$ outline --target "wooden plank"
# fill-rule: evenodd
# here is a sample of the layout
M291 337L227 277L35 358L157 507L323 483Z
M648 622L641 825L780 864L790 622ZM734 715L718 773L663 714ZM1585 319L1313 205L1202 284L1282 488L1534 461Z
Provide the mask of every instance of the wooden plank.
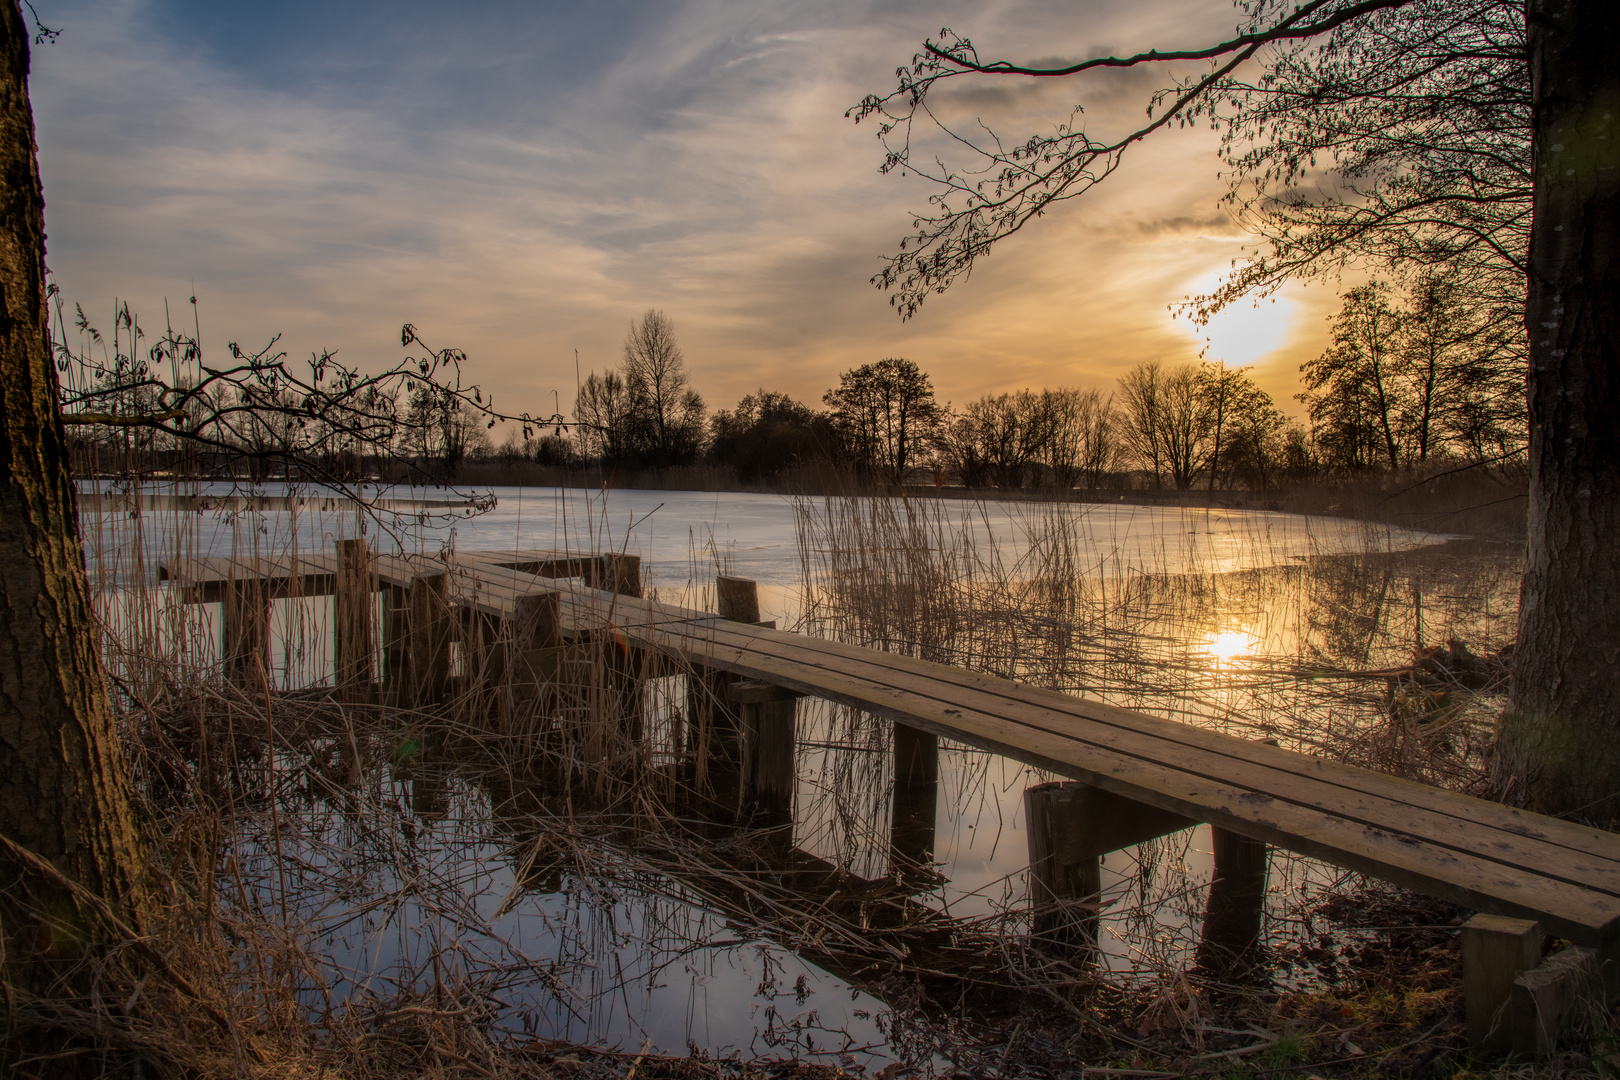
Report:
M1080 744L1070 737L1014 724L1004 718L954 706L829 670L812 672L795 663L739 653L733 669L899 720L913 722L967 742L1174 812L1224 826L1242 834L1480 909L1509 914L1545 914L1556 930L1575 940L1590 941L1611 934L1620 911L1613 896L1545 877L1539 873L1440 846L1422 838L1371 828L1309 806L1301 806L1100 746ZM678 649L690 644L663 630L650 643Z
M792 658L810 674L835 661L839 671L859 674L875 685L890 686L935 701L964 702L1027 726L1186 768L1193 773L1321 809L1394 833L1416 833L1492 859L1553 872L1572 882L1620 895L1620 837L1593 830L1522 826L1529 815L1477 799L1411 784L1402 785L1394 794L1406 794L1414 788L1442 798L1422 800L1430 805L1403 804L1383 793L1368 793L1358 782L1367 777L1386 779L1377 774L1202 730L1202 745L1190 747L1164 737L1161 724L1144 731L1124 722L1141 716L1055 692L1009 684L1012 690L985 695L979 687L931 677L937 672L953 673L957 670L906 657L903 666L892 655L817 640L813 648L789 643ZM765 632L727 627L732 638L748 633L759 654L782 659L783 645ZM1272 764L1279 759L1297 758L1307 764L1300 770L1281 770ZM1113 723L1101 723L1088 713L1105 712ZM1459 804L1454 813L1444 813L1450 801ZM1578 848L1567 842L1588 840L1594 841ZM1496 825L1505 816L1511 827ZM1009 745L1017 757L1015 737ZM1482 807L1499 813L1480 813Z
M1530 840L1542 840L1577 852L1598 854L1620 867L1620 834L1540 815L1398 777L1237 738L1214 731L1065 694L895 654L860 649L820 639L784 635L806 650L825 654L827 644L840 656L855 648L874 664L893 670L896 676L919 675L943 689L981 690L1010 701L1030 702L1077 719L1115 725L1184 745L1190 752L1233 757L1312 780L1327 780L1392 803L1438 812L1472 824L1484 824Z
M204 603L222 602L233 583L249 581L263 582L265 599L326 595L333 591L331 571L313 570L285 557L252 557L248 558L214 558L175 560L159 564L159 580L170 581L188 593L187 601Z

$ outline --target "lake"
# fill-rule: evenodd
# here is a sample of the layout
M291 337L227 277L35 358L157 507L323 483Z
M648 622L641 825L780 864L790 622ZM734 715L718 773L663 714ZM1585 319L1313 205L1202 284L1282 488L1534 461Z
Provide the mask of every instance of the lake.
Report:
M217 608L174 604L150 576L155 558L319 549L363 532L381 550L580 549L641 555L644 585L662 599L710 609L716 572L758 580L763 616L779 625L954 663L1284 745L1465 785L1495 708L1490 694L1435 705L1385 681L1343 674L1405 665L1415 647L1460 638L1482 653L1511 640L1516 615L1518 552L1347 520L1113 504L811 499L732 493L494 489L492 509L469 518L447 491L393 493L389 513L366 519L327 495L265 489L259 502L232 502L223 486L104 495L85 515L92 573L113 635L207 678L218 652ZM256 810L238 815L233 849L251 901L323 961L298 992L313 1013L427 988L481 1004L493 1022L522 1037L707 1054L847 1056L862 1064L938 1065L938 1048L913 1021L914 1001L859 950L806 941L788 898L740 896L737 878L762 866L754 854L700 866L660 829L613 833L557 810L557 796L429 752L403 761L397 751L412 735L373 731L353 740L360 771L336 783L342 747L279 747L265 760ZM1049 777L998 756L946 744L933 820L933 874L902 902L917 920L954 919L962 940L1015 944L1027 929L1022 790ZM889 833L894 793L886 722L841 707L801 701L792 859L836 868L867 884L893 877ZM1095 970L1126 983L1169 979L1193 965L1211 869L1207 827L1107 856ZM1347 875L1311 860L1273 853L1266 936L1269 977L1284 984L1330 980L1308 910ZM329 598L277 602L271 675L289 690L329 680Z

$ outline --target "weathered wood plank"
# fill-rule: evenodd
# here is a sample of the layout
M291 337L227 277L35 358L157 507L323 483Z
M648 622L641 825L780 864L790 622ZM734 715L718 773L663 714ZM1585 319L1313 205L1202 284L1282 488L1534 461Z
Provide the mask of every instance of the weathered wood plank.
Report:
M906 722L910 722L1172 812L1221 825L1243 835L1373 875L1478 909L1508 914L1546 915L1550 926L1575 940L1590 941L1611 934L1620 915L1620 905L1612 894L1573 885L1533 870L1445 847L1403 830L1380 830L1310 806L1292 803L1249 788L1239 787L1056 733L1016 724L1006 719L873 683L841 671L816 669L758 654L743 659L739 653L732 669ZM665 630L654 636L671 649L686 646Z
M1395 833L1417 832L1490 858L1543 869L1570 881L1620 895L1620 836L1545 820L1493 803L1408 782L1386 787L1377 782L1393 778L1221 734L1162 722L1137 726L1129 721L1155 719L1051 691L988 679L961 680L957 669L813 638L783 644L774 636L742 628L725 627L715 645L734 645L742 635L751 635L736 654L739 662L766 656L795 663L811 677L835 664L838 670L926 701L969 704L1024 726L1185 768L1195 773L1310 806ZM1196 742L1166 737L1167 727L1196 733ZM939 733L950 736L949 720Z

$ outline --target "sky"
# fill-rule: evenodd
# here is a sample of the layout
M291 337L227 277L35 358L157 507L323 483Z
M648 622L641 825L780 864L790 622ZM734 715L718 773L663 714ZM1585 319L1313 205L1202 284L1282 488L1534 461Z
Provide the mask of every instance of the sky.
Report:
M1135 149L1119 173L999 246L963 281L904 323L870 282L932 190L918 178L879 174L883 154L872 127L843 115L865 92L886 92L924 38L945 26L973 39L983 57L1044 64L1121 51L1203 44L1229 34L1238 19L1228 0L689 0L428 4L419 0L240 3L217 0L35 0L41 18L63 35L33 49L31 90L46 197L47 261L62 295L105 331L122 300L149 326L190 321L193 295L206 353L219 357L228 341L256 348L275 336L294 357L327 348L358 366L388 365L400 356L399 327L409 321L430 345L466 350L466 377L493 391L503 412L569 410L580 373L618 364L628 323L653 307L672 317L696 389L717 409L762 386L816 404L844 369L894 355L916 360L947 402L1030 386L1111 386L1134 363L1218 358L1243 366L1292 413L1300 362L1322 350L1336 298L1331 287L1290 288L1257 308L1242 303L1201 336L1169 307L1214 284L1250 239L1225 214L1212 132L1166 130ZM1019 139L1062 120L1079 103L1093 133L1129 131L1163 73L971 86L937 101L945 114Z

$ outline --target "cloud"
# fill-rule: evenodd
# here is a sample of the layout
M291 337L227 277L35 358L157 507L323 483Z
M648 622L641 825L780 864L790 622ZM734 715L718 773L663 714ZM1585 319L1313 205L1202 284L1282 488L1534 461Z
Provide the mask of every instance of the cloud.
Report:
M293 352L332 348L359 362L391 359L401 322L414 322L433 343L467 349L472 374L516 408L571 402L576 348L585 369L616 362L626 321L653 306L673 316L699 388L719 406L763 384L815 401L844 368L892 354L912 357L930 371L943 396L959 400L1009 386L1107 382L1139 360L1190 358L1198 349L1166 314L1190 276L1226 267L1241 237L1216 204L1221 191L1208 133L1167 132L1132 151L1122 173L1003 245L965 282L902 324L868 281L931 193L918 179L879 175L880 146L842 114L866 92L887 90L924 35L946 25L976 36L984 55L1039 58L1202 42L1228 29L1206 4L1117 2L809 0L562 3L217 5L165 0L66 0L62 41L35 49L32 85L48 206L49 262L66 295L98 313L123 297L149 312L196 292L210 348L282 335ZM1166 73L1145 71L1074 84L1010 82L939 99L950 116L980 116L1016 137L1047 129L1083 96L1088 124L1129 131Z

